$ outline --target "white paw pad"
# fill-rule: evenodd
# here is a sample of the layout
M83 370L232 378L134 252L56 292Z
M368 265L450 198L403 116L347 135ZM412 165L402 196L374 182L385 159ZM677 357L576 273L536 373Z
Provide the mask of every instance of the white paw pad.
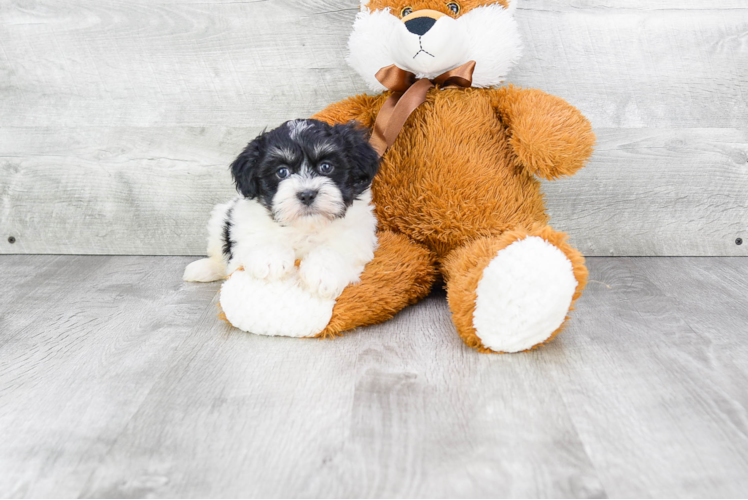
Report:
M523 351L547 340L562 324L569 310L577 282L574 276L571 262L558 248L539 237L528 237L512 244L498 252L486 268L476 290L476 300L473 322L477 335L485 346L495 351L510 352Z
M281 280L272 282L253 278L246 272L237 270L221 287L220 303L228 321L235 327L248 332L261 335L299 337L308 337L320 333L330 322L335 299L325 299L311 293L301 286L295 274Z

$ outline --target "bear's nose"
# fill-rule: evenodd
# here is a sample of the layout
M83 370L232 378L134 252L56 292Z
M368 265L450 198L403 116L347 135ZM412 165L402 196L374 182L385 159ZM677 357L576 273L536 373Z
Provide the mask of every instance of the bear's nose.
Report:
M309 206L313 203L319 191L313 190L306 190L297 193L298 198L304 205Z
M419 36L422 36L428 32L433 26L436 22L436 20L430 17L419 17L412 19L408 20L404 23L406 27L410 32Z

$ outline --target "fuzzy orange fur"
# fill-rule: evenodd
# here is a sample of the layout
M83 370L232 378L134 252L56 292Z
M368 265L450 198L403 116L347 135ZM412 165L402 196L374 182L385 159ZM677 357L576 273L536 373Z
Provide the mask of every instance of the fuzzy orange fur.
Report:
M584 165L592 153L595 138L589 122L578 110L559 98L540 91L509 86L491 89L430 89L425 102L411 114L393 145L386 153L372 187L380 231L380 249L363 273L360 283L346 289L337 301L330 324L320 337L331 337L349 329L386 320L402 308L424 298L439 271L445 276L449 303L458 332L467 344L482 351L488 351L472 327L476 288L486 266L502 248L529 235L539 236L560 249L570 259L578 284L573 300L579 297L587 279L583 256L566 242L566 236L550 228L538 176L548 179L571 175ZM355 120L370 129L389 93L374 96L362 94L331 105L313 117L334 124ZM454 17L446 2L434 0L371 0L366 7L373 10L389 7L397 16L404 7L437 10ZM507 7L506 1L462 0L461 15L478 6L497 3Z
M540 185L534 174L550 179L572 174L584 165L591 154L595 139L588 121L580 112L563 100L540 91L507 86L496 89L431 89L426 100L408 119L398 138L383 158L381 167L372 187L377 216L382 230L403 235L434 253L436 264L445 274L450 304L459 333L468 345L487 352L472 328L475 289L485 267L497 251L526 233L522 228L534 227L533 232L560 248L571 259L579 286L573 300L579 296L586 280L583 256L564 241L564 235L547 227L548 220ZM391 266L393 262L425 272L418 264L405 262L413 256L406 252L392 255L384 244L383 250L366 269L360 284L347 290L338 300L330 326L322 335L327 336L358 326L375 323L391 317L397 310L420 299L426 293L420 288L398 298L395 309L390 302L381 305L374 297L395 295L388 284L368 271L368 267ZM313 117L332 123L343 123L354 120L371 129L378 112L387 97L387 93L378 96L360 95L332 105Z
M372 10L379 10L389 8L394 14L399 15L405 7L409 7L414 11L425 9L435 10L441 12L455 18L455 13L447 7L448 1L441 2L430 0L370 0L366 7ZM508 5L507 0L496 0L492 1L480 0L460 0L457 2L460 6L460 15L464 14L477 7L492 4L498 4L507 9Z
M482 345L480 338L476 335L473 321L478 283L482 280L484 270L499 251L513 243L529 236L538 236L560 249L570 261L577 284L572 300L572 305L580 297L587 282L587 272L582 254L567 243L567 236L548 227L537 224L528 230L523 228L505 232L499 236L479 238L451 253L443 263L443 271L447 286L447 297L453 316L453 320L458 332L466 344L483 352L494 352ZM550 341L564 328L562 324L546 342Z
M324 338L337 336L355 327L379 323L391 318L403 308L427 296L436 277L435 256L427 248L412 241L404 235L385 231L378 233L379 245L373 261L368 264L362 274L360 283L347 287L338 299L334 308L332 319L327 328L317 336Z

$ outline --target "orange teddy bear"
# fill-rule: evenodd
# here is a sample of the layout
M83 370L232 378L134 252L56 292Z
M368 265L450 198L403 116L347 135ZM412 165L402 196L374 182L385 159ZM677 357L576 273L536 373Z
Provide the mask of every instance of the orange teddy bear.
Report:
M348 287L333 306L329 323L316 336L329 337L353 328L385 321L407 306L425 298L439 274L443 277L456 330L468 345L485 352L515 352L531 349L550 340L562 329L567 315L586 284L587 272L582 254L566 242L566 235L550 228L538 177L553 179L574 174L591 156L595 139L587 118L563 100L539 91L500 85L521 54L521 42L514 14L517 0L363 0L349 42L349 63L378 94L356 96L331 105L313 117L333 124L356 121L373 130L372 142L384 156L372 189L379 226L379 248L361 276L361 282Z

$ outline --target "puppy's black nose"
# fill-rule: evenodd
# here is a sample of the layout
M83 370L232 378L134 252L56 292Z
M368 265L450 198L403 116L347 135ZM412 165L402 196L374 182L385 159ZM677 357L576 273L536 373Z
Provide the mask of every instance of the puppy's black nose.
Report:
M412 33L421 36L428 32L433 26L436 22L436 20L432 18L428 17L420 17L413 19L409 20L404 23L407 29Z
M306 190L297 193L298 198L304 205L308 206L312 205L319 191L311 190Z

